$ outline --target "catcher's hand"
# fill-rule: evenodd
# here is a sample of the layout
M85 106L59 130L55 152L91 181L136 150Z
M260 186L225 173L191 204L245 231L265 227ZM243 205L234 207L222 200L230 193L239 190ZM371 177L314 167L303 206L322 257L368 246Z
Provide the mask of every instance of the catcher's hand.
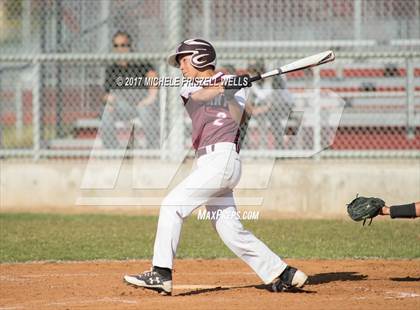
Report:
M370 225L374 217L381 213L382 207L384 207L385 203L382 199L373 197L357 197L347 205L347 211L350 217L355 221L363 221L363 225L365 225L366 220L370 218Z

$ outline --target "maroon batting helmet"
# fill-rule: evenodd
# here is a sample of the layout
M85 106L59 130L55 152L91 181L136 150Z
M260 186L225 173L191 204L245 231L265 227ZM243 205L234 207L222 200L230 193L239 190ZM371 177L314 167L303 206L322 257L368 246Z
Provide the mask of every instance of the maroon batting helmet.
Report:
M195 68L199 69L203 68L207 66L212 66L214 69L216 65L216 53L214 47L209 42L202 39L188 39L179 44L176 50L176 52L168 57L168 63L172 66L179 68L179 55L192 55L191 59L191 63Z

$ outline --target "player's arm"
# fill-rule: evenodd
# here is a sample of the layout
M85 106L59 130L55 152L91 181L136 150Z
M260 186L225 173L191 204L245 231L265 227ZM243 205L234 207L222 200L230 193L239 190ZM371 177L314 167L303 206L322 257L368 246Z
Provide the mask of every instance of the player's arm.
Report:
M420 217L420 202L417 202L403 205L387 206L382 207L380 214L383 215L388 215L392 218L409 218Z
M202 103L210 101L216 97L220 95L224 94L224 88L222 84L217 84L203 88L200 89L191 94L190 97L194 102L202 102Z
M206 86L195 92L191 95L191 99L197 102L206 102L210 101L216 97L220 95L225 95L226 100L230 100L236 96L236 93L246 87L250 87L253 85L249 80L249 75L241 75L239 76L230 76L223 79L218 83Z
M225 90L225 100L227 101L229 110L232 117L236 122L237 124L242 125L246 120L250 118L253 112L253 107L247 100L247 92L244 88L239 90Z

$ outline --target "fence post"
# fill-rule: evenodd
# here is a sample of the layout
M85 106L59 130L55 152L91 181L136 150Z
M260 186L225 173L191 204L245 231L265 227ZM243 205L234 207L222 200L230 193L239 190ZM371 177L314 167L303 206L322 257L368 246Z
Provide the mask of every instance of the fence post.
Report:
M102 21L106 21L101 27L99 31L99 49L101 53L105 53L108 52L108 48L110 40L110 35L108 19L110 15L110 8L111 2L109 1L101 0L100 5L100 10L99 14L101 22Z
M354 5L354 40L356 41L360 41L362 36L362 30L361 32L362 26L362 10L361 6L362 4L362 0L355 0Z
M65 135L63 125L63 102L62 69L63 63L57 62L55 65L56 70L55 101L55 134L57 138L63 138ZM63 34L62 17L63 16L62 11L63 9L62 0L56 0L55 5L55 17L56 21L55 25L56 37L56 49L59 53L63 53L63 42L62 38Z
M41 116L40 112L41 106L40 102L41 98L41 68L41 63L37 62L34 68L35 72L33 81L35 85L34 84L33 91L32 114L32 126L33 148L33 160L36 161L39 159L40 155L41 133Z
M211 17L211 5L212 5L211 1L205 0L201 0L203 1L202 5L203 5L203 38L210 41L211 40L210 36L211 22L212 24Z
M159 125L160 123L159 130L159 138L160 158L162 160L168 157L166 154L167 150L164 149L164 141L167 136L167 132L169 129L167 125L167 113L166 104L168 101L168 87L159 87ZM168 76L168 68L165 62L162 62L159 67L159 76Z
M414 138L415 132L414 108L414 69L413 62L412 58L408 56L406 59L406 91L407 97L406 95L407 101L407 135L409 139Z
M313 69L313 76L314 98L313 102L314 120L313 141L313 145L315 153L314 158L318 160L320 158L321 144L321 110L320 106L321 102L320 97L321 96L320 89L320 71L318 66Z
M25 49L30 50L33 46L31 43L31 14L32 4L30 0L23 0L22 3L22 39L23 45Z
M168 129L170 133L168 137L169 158L173 161L176 161L185 147L184 130L184 113L182 105L179 101L179 95L178 90L174 87L169 87L167 94L167 101L169 114L168 121L170 125ZM166 2L167 6L168 28L168 43L167 50L173 49L181 41L182 35L182 14L184 13L182 8L183 0L172 0ZM170 76L175 76L179 73L173 68L169 67L168 72Z
M15 127L16 129L16 136L19 141L22 139L23 129L23 110L22 91L23 87L22 86L22 82L20 76L19 78L16 82L15 87L15 101L16 121Z

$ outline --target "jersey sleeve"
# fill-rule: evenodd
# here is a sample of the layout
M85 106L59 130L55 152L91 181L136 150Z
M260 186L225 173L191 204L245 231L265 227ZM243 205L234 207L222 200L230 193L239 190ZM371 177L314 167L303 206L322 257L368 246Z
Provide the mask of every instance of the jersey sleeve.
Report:
M241 88L243 89L235 90L225 90L225 92L226 96L231 100L233 96L233 98L238 105L242 108L244 108L249 94L249 89L247 88ZM227 80L234 77L234 75L224 75L222 78Z
M235 100L242 108L245 107L245 106L247 99L249 91L248 89L243 88L239 90L234 94L234 98Z
M198 86L184 85L183 85L180 92L180 95L183 100L184 104L187 102L191 95L193 93L197 91L203 87Z

